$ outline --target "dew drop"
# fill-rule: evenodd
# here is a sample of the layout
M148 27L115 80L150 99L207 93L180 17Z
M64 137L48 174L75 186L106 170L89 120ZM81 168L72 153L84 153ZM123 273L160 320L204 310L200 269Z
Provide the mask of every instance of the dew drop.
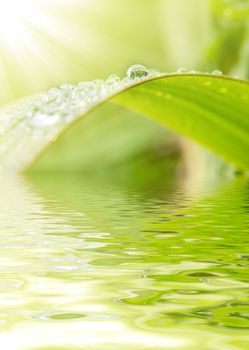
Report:
M153 68L152 68L150 69L149 70L149 76L152 77L156 77L161 75L161 73L157 70Z
M87 87L87 82L86 81L82 81L78 83L78 87L83 90Z
M140 79L148 76L150 72L145 66L138 64L134 65L132 65L132 66L128 68L127 73L128 78L133 79Z
M72 90L76 87L75 86L70 84L65 83L61 85L60 88L62 90Z
M120 77L114 74L112 75L110 75L106 80L107 85L115 85L119 83L120 83Z
M223 75L223 72L219 70L213 70L212 73L214 75L219 76Z
M181 67L177 69L177 73L187 73L188 71L186 68L182 67Z
M98 79L93 80L92 82L94 85L94 87L101 87L105 84L104 80Z
M37 112L31 117L30 121L30 125L34 128L44 128L49 127L59 122L60 118L58 114L54 115L48 115L41 112Z
M57 97L59 93L59 89L57 88L52 88L48 91L48 95L50 98L54 98Z

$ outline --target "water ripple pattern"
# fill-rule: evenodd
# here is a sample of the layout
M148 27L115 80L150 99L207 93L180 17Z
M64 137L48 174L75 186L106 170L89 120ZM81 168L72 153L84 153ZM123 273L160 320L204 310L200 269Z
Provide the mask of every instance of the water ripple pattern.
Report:
M29 181L20 178L3 180L0 189L1 194L0 235L1 246L0 269L0 345L5 350L75 350L92 349L96 350L125 349L129 346L133 349L226 350L245 350L249 345L248 223L248 179L237 179L212 193L204 193L199 196L193 195L186 185L175 183L159 188L142 188L132 185L85 180L78 176L47 178L43 176Z

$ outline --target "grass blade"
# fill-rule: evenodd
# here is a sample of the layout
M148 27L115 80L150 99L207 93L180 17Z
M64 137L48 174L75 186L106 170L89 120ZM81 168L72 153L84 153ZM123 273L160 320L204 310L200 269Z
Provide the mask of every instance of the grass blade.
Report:
M127 78L118 82L114 77L116 88L106 90L106 82L96 83L90 92L83 96L78 97L79 89L73 86L65 87L60 91L59 100L55 104L50 95L46 94L20 102L1 111L0 116L2 123L5 127L0 145L0 154L3 168L22 170L27 168L34 171L48 170L65 171L69 165L72 172L81 169L83 143L80 132L84 127L85 115L98 108L105 118L106 109L101 105L106 102L133 110L149 117L176 132L200 143L240 170L249 170L249 86L248 82L221 76L206 74L159 74L153 77L147 76ZM82 111L78 108L82 103L86 105ZM30 123L35 121L36 125L30 128ZM71 116L70 108L74 110ZM71 97L67 98L70 91ZM101 89L105 85L105 90ZM72 164L77 164L76 168Z

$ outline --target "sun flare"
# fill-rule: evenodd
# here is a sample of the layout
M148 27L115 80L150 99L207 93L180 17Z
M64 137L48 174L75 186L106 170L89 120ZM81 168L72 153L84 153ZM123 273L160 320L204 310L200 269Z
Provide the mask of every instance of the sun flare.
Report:
M87 61L87 54L85 47L89 46L89 40L95 36L92 33L86 34L86 29L81 20L80 25L74 21L75 15L83 13L88 1L82 0L0 0L0 77L2 88L0 91L0 102L6 102L23 95L33 93L47 88L51 85L57 84L60 80L66 80L68 72L73 72L83 66L81 62ZM75 60L76 63L72 70L71 68Z
M137 2L121 0L122 6L118 5L119 1L113 0L0 0L0 106L16 99L42 91L66 82L73 84L83 80L91 80L95 78L104 78L113 73L124 74L125 68L135 62L144 62L138 57L145 57L149 46L152 53L158 49L163 56L164 52L156 31L153 35L145 38L141 44L141 35L147 28L147 21L141 15L141 4L143 0ZM151 2L148 2L146 13L149 18ZM160 55L156 54L156 60L161 62ZM154 62L154 55L150 60ZM152 65L148 61L148 66Z
M25 23L30 19L35 18L35 12L34 1L30 0L24 0L20 1L16 0L8 0L6 1L1 1L0 6L0 40L6 44L10 46L14 44L18 44L18 41L24 39L27 33L26 32Z

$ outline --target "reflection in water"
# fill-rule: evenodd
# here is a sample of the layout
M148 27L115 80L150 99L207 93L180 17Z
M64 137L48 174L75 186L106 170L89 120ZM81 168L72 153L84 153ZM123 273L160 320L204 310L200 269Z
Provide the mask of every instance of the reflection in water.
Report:
M0 260L0 349L15 350L126 349L128 345L133 349L176 349L187 350L245 349L249 347L249 301L248 264L249 260L248 241L248 179L239 178L217 190L193 195L191 189L182 183L166 180L157 186L142 184L91 180L72 175L68 176L35 177L31 179L2 179L0 194L1 205L0 226L1 253Z

